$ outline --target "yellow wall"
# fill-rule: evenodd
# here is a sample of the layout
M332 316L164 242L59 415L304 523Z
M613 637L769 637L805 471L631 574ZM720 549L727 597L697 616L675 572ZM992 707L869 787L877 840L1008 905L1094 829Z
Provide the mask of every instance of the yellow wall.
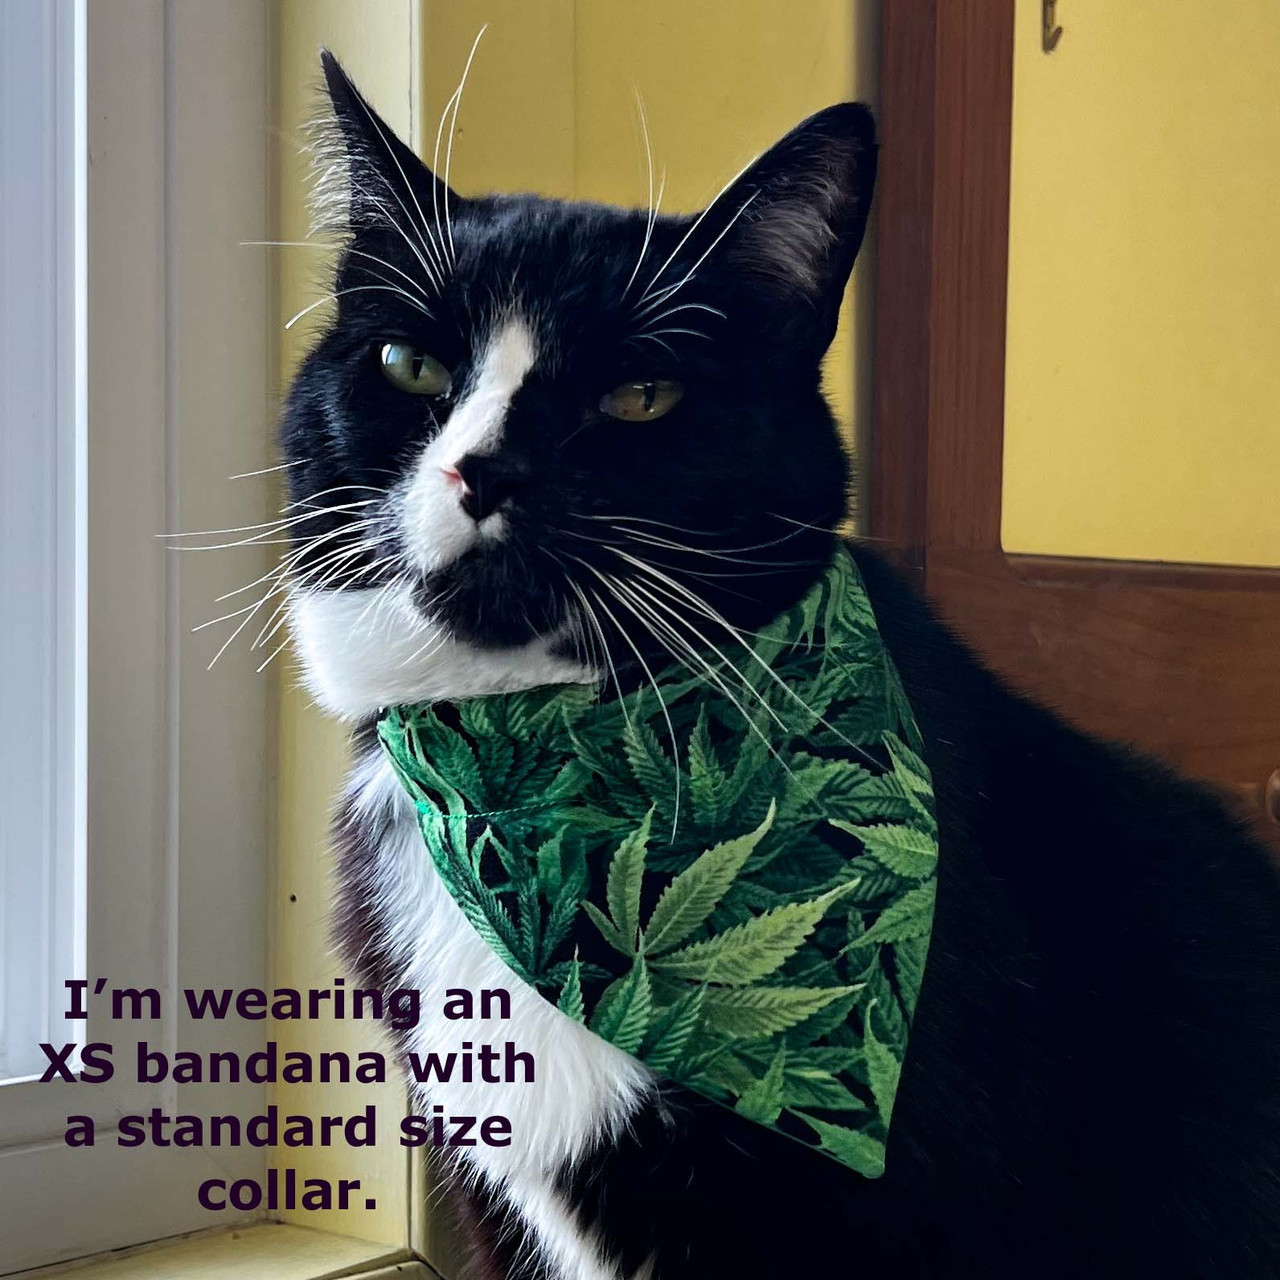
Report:
M1057 6L1065 34L1051 56L1041 52L1039 0L1017 0L1003 543L1008 551L1280 566L1280 505L1276 500L1280 428L1280 7L1275 0L1126 0L1122 3L1077 0Z

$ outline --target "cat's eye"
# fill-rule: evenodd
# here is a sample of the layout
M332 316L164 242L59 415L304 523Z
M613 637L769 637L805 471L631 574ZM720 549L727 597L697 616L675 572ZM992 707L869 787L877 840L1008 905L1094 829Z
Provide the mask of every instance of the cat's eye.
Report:
M617 419L630 422L643 422L663 417L680 401L684 393L684 388L679 382L671 380L655 380L620 384L602 398L598 406L602 412Z
M448 369L439 361L408 343L390 342L382 345L379 355L380 365L385 376L396 387L411 394L437 396L445 396L451 391L452 378Z

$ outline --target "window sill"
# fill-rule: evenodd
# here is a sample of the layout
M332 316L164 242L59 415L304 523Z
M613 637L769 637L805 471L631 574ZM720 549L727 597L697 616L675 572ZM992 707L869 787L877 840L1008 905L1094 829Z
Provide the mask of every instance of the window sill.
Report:
M264 1223L245 1227L223 1228L16 1274L9 1280L57 1280L62 1277L74 1277L78 1280L336 1280L340 1277L362 1277L366 1280L439 1280L437 1274L405 1251L316 1230L273 1223Z

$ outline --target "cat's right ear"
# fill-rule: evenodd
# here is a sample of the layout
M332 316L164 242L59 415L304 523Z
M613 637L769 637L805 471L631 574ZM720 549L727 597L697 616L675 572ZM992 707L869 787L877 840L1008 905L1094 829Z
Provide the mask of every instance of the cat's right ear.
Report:
M449 209L456 210L462 201L395 134L363 97L332 52L322 48L320 58L333 115L317 123L312 148L315 172L311 200L313 230L358 234L363 229L389 229L392 224L415 238L441 243L440 226Z

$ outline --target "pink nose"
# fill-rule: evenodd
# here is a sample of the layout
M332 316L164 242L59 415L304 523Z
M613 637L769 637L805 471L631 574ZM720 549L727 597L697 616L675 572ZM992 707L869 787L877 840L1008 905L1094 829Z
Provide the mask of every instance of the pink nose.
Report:
M454 466L440 466L440 471L450 485L460 488L464 496L471 491L460 472Z

